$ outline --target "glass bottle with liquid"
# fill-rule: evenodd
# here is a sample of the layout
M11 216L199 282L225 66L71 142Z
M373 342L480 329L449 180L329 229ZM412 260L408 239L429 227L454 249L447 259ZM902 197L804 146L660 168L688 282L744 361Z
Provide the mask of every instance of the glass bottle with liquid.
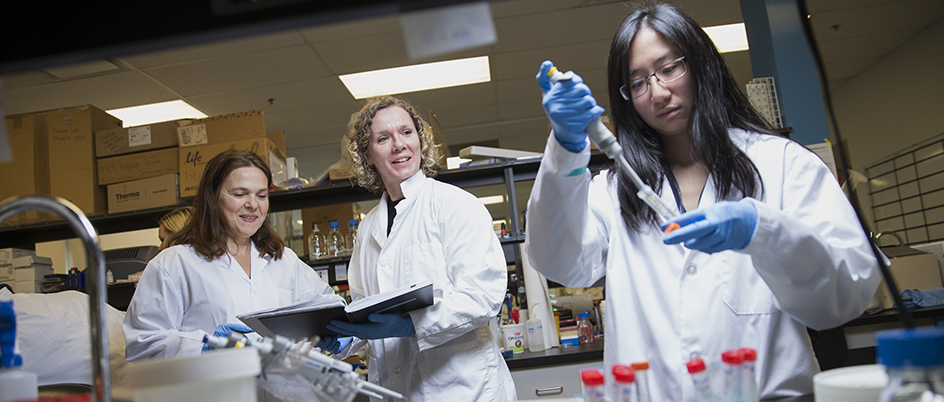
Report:
M578 314L577 328L579 343L583 345L584 344L591 344L595 342L595 329L589 319L589 312L582 312Z
M339 228L339 222L335 221L330 221L329 226L330 230L326 237L327 243L327 257L340 257L345 249L344 238L341 234Z
M312 231L308 237L309 255L309 260L314 260L324 258L326 253L326 240L324 235L320 231L318 223L312 223Z
M347 253L345 254L351 255L356 244L357 239L356 238L357 234L358 222L357 220L349 220L348 223L349 227L348 232L346 236L346 241Z

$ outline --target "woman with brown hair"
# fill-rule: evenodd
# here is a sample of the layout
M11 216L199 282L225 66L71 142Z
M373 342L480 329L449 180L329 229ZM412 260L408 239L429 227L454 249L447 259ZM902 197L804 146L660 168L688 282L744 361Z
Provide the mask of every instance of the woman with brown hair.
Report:
M237 315L254 311L283 306L333 291L313 270L284 245L268 223L269 191L272 185L272 176L266 164L252 152L229 150L218 155L207 163L193 205L193 216L184 228L167 240L175 245L164 250L148 263L138 284L123 325L129 361L152 357L168 357L199 354L203 347L202 339L205 335L226 336L232 331L249 332L250 328L238 323Z

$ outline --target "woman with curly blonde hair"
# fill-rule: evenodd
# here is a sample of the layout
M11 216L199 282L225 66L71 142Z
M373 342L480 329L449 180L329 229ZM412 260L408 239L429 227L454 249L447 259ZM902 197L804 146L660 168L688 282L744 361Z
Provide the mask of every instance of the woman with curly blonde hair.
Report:
M502 401L515 400L515 387L507 367L488 328L489 319L497 315L505 293L507 279L505 258L498 240L492 229L491 216L481 202L463 189L433 179L437 155L429 126L408 102L390 96L371 99L351 118L349 147L357 183L368 190L383 193L380 203L362 221L348 271L348 282L353 300L427 281L433 284L435 296L433 306L411 311L405 318L395 314L371 314L366 325L334 321L327 326L339 334L355 336L355 340L342 356L358 349L366 342L370 343L369 381L399 392L412 401L479 400Z

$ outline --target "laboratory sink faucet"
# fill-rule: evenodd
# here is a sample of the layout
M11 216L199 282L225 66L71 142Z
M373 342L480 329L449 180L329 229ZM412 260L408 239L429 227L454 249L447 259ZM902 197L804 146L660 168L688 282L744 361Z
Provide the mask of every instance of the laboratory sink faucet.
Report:
M106 318L104 314L106 302L106 274L103 254L100 248L97 232L80 209L65 199L45 195L14 196L0 203L0 224L19 213L30 211L40 211L56 214L63 218L83 243L88 261L87 270L90 274L88 280L88 288L90 309L91 360L93 379L92 401L111 402L110 366L107 353L108 341L105 329Z

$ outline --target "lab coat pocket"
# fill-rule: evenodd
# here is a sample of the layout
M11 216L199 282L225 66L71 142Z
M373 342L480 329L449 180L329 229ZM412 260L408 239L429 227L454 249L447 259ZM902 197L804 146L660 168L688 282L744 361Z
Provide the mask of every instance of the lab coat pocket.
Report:
M398 286L406 286L421 281L428 280L434 283L434 287L438 287L437 284L449 283L445 269L446 263L442 244L436 241L416 244L409 247L404 257L405 268Z
M747 315L772 314L779 310L773 293L755 270L749 256L726 252L720 254L727 254L718 257L718 261L721 265L723 288L723 301L737 315Z
M439 400L436 395L443 396L446 392L456 400L473 400L487 392L482 388L488 386L487 381L482 381L495 371L494 363L485 357L487 349L483 347L477 337L477 331L472 331L444 345L424 351L418 353L418 367L423 379L422 387L427 397L433 396L432 400Z

